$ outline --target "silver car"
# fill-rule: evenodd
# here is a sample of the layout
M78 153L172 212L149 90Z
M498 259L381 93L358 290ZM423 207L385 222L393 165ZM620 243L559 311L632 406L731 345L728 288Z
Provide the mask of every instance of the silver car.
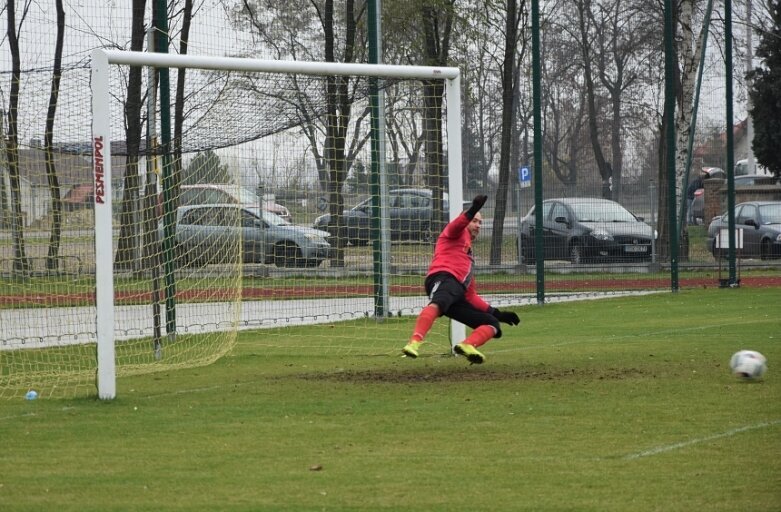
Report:
M260 204L262 200L251 189L234 184L193 184L180 186L179 206L214 204L238 204L252 206ZM271 201L262 202L265 210L276 214L287 221L292 222L291 214L285 206Z
M257 206L229 204L211 204L205 205L182 206L177 209L175 245L176 257L180 264L199 265L213 263L272 263L280 267L314 267L331 256L331 246L328 241L329 233L311 228L291 224L280 217Z

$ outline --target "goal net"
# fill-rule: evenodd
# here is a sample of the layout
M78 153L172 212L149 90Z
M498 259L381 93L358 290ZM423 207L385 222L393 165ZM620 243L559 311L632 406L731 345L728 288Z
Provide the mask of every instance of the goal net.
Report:
M102 399L116 396L116 377L208 364L232 350L240 330L263 329L250 335L251 344L285 351L363 354L397 354L409 335L409 325L394 318L415 313L426 304L422 284L437 233L448 219L462 210L459 77L457 69L271 61L98 50L93 55L91 70L80 70L60 94L69 124L58 132L60 141L37 156L54 163L47 176L68 172L79 177L59 189L60 205L50 200L19 232L27 242L24 264L9 251L2 277L14 287L15 302L1 310L5 316L0 353L0 397L18 397L33 388L42 396L72 396L96 391ZM394 339L375 339L373 327L379 319L400 326ZM452 334L443 322L429 338L446 353ZM60 242L52 264L44 257L52 252L51 233L59 215ZM26 161L37 149L18 145L19 166L35 167Z

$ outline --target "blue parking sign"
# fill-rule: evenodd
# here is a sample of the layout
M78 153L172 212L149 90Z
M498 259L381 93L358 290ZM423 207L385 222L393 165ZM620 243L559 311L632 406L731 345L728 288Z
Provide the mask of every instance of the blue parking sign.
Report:
M526 166L523 166L518 169L518 174L519 182L521 187L529 187L531 184L531 180L532 178L530 168Z

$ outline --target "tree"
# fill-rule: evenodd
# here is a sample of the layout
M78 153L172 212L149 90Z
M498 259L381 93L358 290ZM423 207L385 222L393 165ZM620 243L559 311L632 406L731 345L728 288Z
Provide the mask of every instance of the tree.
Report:
M510 166L512 137L514 133L515 96L517 91L516 68L516 54L518 47L518 38L520 21L523 17L523 9L518 7L516 0L507 0L505 8L504 55L501 66L502 76L502 121L500 155L499 178L494 215L494 225L491 239L490 264L495 265L501 264L503 230L509 184Z
M599 172L602 179L602 197L611 198L610 182L612 169L605 158L600 139L597 98L597 92L595 82L595 73L592 62L595 56L595 51L593 47L594 36L599 30L595 25L591 10L592 6L591 0L577 0L574 5L577 10L578 24L580 32L580 46L586 91L587 107L587 119L591 145Z
M386 87L386 136L388 143L387 168L389 183L409 186L414 184L414 174L422 152L424 139L422 131L422 107L419 100L419 95L408 82L403 82ZM402 164L402 157L407 161Z
M642 94L631 99L632 90L644 85L648 86L647 63L649 54L658 50L654 44L653 31L658 30L633 2L625 0L612 0L599 4L594 12L590 12L595 25L598 29L596 51L596 70L602 85L607 90L610 106L610 135L611 157L609 174L612 178L612 198L620 203L622 188L623 162L624 143L622 135L629 120L636 116L625 105L628 95L632 105L642 103Z
M681 197L685 189L683 181L688 150L688 138L692 128L693 106L698 66L700 65L701 49L707 33L704 29L697 32L693 28L695 23L701 23L704 17L702 9L704 0L681 0L671 3L673 23L673 47L675 97L664 101L675 101L676 106L674 119L669 119L666 112L662 115L659 144L658 204L659 220L657 226L659 242L657 246L660 259L670 258L671 238L668 215L670 200L680 204L676 199ZM675 124L676 139L675 196L670 197L666 154L667 150L667 138L665 134L670 122ZM687 237L685 224L682 228L682 240ZM656 5L650 7L657 9L656 15L663 16ZM659 25L664 26L660 20Z
M44 138L44 147L46 154L46 170L48 183L52 200L52 227L46 264L47 271L55 271L58 267L58 262L62 215L62 205L59 182L54 161L54 157L52 148L53 144L54 124L61 79L61 67L65 22L65 13L62 0L56 0L57 32L51 85Z
M240 0L234 12L234 21L238 27L250 30L258 39L263 47L258 50L272 50L278 59L286 59L349 63L362 61L366 54L365 26L360 23L366 9L366 3L349 0L342 2L343 10L336 12L333 0L315 1L294 0L267 3L254 0ZM353 110L359 80L344 76L326 76L325 81L325 108L315 107L318 102L304 89L296 89L297 107L303 132L310 142L310 148L318 167L319 180L328 197L331 224L329 228L338 242L336 254L331 261L331 266L344 266L344 254L342 242L344 200L342 190L354 158L368 140L368 130L361 130L361 123L369 113L368 107L355 114ZM272 91L254 88L250 82L243 84L251 92L283 102L290 101ZM292 79L292 86L299 87L298 80Z
M463 92L462 108L463 112L462 146L463 150L463 171L467 189L476 187L481 190L489 184L489 172L498 153L497 145L500 141L502 103L495 99L501 97L501 63L504 51L502 38L496 36L503 31L503 14L504 8L502 0L467 0L460 9L461 17L456 33L461 35L453 41L454 61L460 63Z
M432 218L432 229L437 233L445 223L441 191L444 187L444 152L442 116L443 112L443 96L445 84L441 81L426 80L424 84L424 126L426 167L429 187L434 191L432 205L434 212L440 212L439 222ZM423 28L423 64L429 66L444 66L448 65L453 24L455 19L454 0L441 0L440 2L432 1L422 2L419 13Z
M546 50L545 57L541 63L542 80L547 85L542 92L543 155L549 169L564 186L566 195L577 195L577 188L585 151L588 144L588 138L585 133L586 117L585 109L586 99L579 61L571 57L578 54L575 34L569 34L564 25L559 25L558 21L569 26L564 16L551 16L552 22L551 30L542 30L543 46Z
M207 150L198 154L187 167L183 174L182 181L182 185L188 185L214 183L231 183L232 181L227 165L221 165L219 156L211 150Z
M182 157L182 146L185 115L185 87L187 68L180 68L177 73L177 78L175 99L174 116L173 157L173 163L171 172L173 173L172 188L172 197L178 197L178 189L181 179ZM184 0L184 5L181 11L181 28L179 34L179 55L188 55L190 32L194 10L193 0Z
M21 180L19 166L18 114L19 96L21 81L21 62L19 44L19 34L29 8L29 2L25 3L18 26L16 22L16 9L14 0L8 0L6 5L7 17L7 34L12 60L11 85L9 97L8 122L8 135L5 147L9 171L9 176L11 207L11 225L14 251L13 272L24 276L30 271L30 262L26 256L23 229L21 201Z
M781 151L777 148L781 147L781 0L770 0L769 5L772 24L769 30L762 32L760 42L756 54L762 61L762 67L757 68L750 72L748 77L752 82L751 88L749 92L752 106L750 112L754 125L754 137L752 146L758 162L766 167L774 173L776 177L781 177Z
M133 66L128 69L128 86L124 112L127 159L123 181L123 193L119 218L119 233L115 262L116 268L137 268L143 259L137 256L139 227L136 221L140 184L138 163L141 139L142 83L142 67ZM142 51L145 39L144 22L145 0L133 0L131 27L131 51Z
M356 160L351 169L350 177L346 181L345 185L351 192L364 194L370 191L370 178L368 170L366 166L361 159Z

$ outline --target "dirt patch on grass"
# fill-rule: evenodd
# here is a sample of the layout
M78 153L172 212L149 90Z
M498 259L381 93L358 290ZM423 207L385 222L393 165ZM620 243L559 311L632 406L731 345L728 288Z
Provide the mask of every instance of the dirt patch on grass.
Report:
M542 381L597 380L624 380L649 375L649 373L636 368L576 368L538 367L530 368L477 366L473 365L460 368L427 369L419 371L385 369L369 370L347 370L325 373L310 373L296 376L300 379L339 382L400 384L454 382L532 380Z

